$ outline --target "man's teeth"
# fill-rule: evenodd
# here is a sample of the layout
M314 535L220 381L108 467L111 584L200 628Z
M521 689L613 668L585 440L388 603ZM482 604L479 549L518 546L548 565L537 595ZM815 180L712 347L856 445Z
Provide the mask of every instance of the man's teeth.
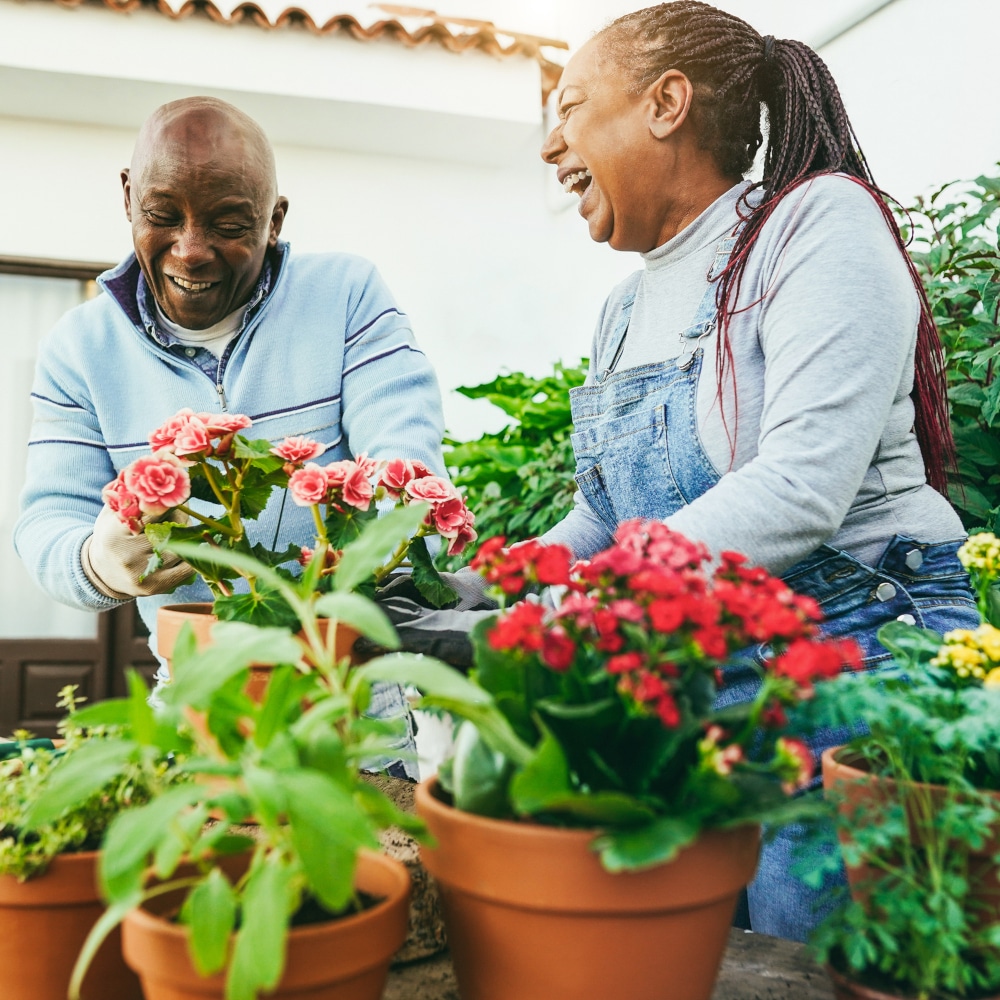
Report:
M571 174L564 178L563 183L563 188L566 193L572 193L575 186L585 180L591 178L591 173L588 168Z
M214 283L210 282L203 282L199 283L186 281L186 280L176 277L172 277L172 280L181 287L187 290L198 291L208 289Z

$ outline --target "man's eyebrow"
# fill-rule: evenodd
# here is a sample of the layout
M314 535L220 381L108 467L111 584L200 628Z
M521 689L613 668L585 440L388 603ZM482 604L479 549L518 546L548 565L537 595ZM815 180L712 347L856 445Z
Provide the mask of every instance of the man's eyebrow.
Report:
M575 84L568 84L563 90L559 92L557 99L557 108L562 106L563 102L566 97L568 92L575 91L580 91L581 93L585 93L584 89L581 85Z

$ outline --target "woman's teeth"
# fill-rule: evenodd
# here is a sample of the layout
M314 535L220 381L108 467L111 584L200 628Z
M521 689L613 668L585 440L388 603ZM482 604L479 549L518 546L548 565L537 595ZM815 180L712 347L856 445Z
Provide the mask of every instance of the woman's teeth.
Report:
M573 193L574 188L579 184L585 180L589 181L592 175L588 168L583 170L566 176L563 182L563 188L566 193Z

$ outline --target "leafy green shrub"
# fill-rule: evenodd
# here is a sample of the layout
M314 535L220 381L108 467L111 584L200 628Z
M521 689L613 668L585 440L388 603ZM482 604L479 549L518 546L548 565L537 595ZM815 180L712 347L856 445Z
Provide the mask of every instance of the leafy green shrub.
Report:
M1000 177L981 176L971 183L952 183L919 200L903 221L904 236L913 236L910 253L922 277L945 350L951 415L959 462L958 472L949 493L967 528L983 526L991 530L1000 529L1000 379L994 378L1000 347L1000 254L997 242L997 229L1000 224Z
M481 539L503 534L510 543L535 537L557 524L573 505L575 463L570 438L572 427L568 389L583 384L588 362L583 358L576 367L555 364L553 374L537 379L518 371L500 375L491 382L456 390L471 399L486 399L513 419L502 429L465 443L447 437L445 443L450 449L445 455L454 483L466 493L467 502L477 515L476 528Z

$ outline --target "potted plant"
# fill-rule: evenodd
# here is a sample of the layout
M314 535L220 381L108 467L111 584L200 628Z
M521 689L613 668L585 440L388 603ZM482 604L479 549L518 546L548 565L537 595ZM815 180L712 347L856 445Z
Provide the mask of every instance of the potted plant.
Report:
M0 995L7 1000L65 1000L76 956L104 909L97 886L98 847L106 828L120 812L143 805L156 791L175 782L162 755L143 753L136 748L109 772L106 761L121 737L117 727L94 727L64 720L59 725L59 740L31 740L27 733L16 733L12 742L0 744L0 962ZM81 992L86 1000L112 996L119 1000L141 1000L139 981L124 964L117 936L99 950ZM73 685L62 690L57 706L73 713L79 702ZM51 800L67 787L74 788L74 802L66 808ZM76 714L86 722L85 711Z
M813 681L857 662L857 647L818 639L816 604L729 552L710 570L707 551L655 522L621 525L612 548L574 567L565 548L528 543L505 550L501 538L484 543L473 563L500 592L514 598L539 585L563 590L561 603L524 600L475 628L475 680L491 694L519 740L516 747L499 746L490 731L464 721L456 736L456 753L437 779L417 786L417 807L437 845L423 850L424 863L440 885L450 949L465 1000L568 1000L582 996L661 997L666 988L673 1000L707 1000L713 988L739 892L756 870L761 821L779 822L811 807L793 791L813 773L810 752L801 742L781 735L787 707L810 695ZM714 709L721 669L734 652L759 643L774 645L776 658L760 667L760 692L750 704Z
M840 906L817 930L812 941L817 956L828 964L838 997L973 998L1000 996L1000 751L1000 632L989 620L992 587L1000 574L1000 542L990 533L972 535L959 552L972 577L983 621L979 628L949 632L945 636L897 621L882 628L878 638L893 654L893 663L874 674L840 678L820 686L818 696L803 710L814 723L846 724L862 718L866 726L846 746L827 751L823 760L824 785L836 809L836 826L851 888Z
M300 436L277 443L245 437L252 421L244 415L197 413L185 408L150 434L151 454L135 460L104 488L103 499L134 534L144 530L154 550L147 573L161 566L162 553L178 543L196 543L201 550L187 549L187 560L214 596L211 604L167 605L158 611L158 653L169 661L179 629L189 621L204 643L215 620L236 620L262 625L297 625L296 613L256 569L218 563L207 556L216 548L251 557L287 581L313 560L319 569L310 576L317 595L329 590L344 546L387 509L419 505L426 515L415 520L411 533L357 587L369 593L408 559L414 583L425 600L437 607L456 598L435 568L425 538L439 534L453 555L475 538L474 517L455 487L414 460L377 461L363 456L322 466L316 463L325 446ZM291 545L279 552L251 542L245 526L261 514L274 490L285 488L296 505L311 508L316 540L312 547ZM238 580L245 580L245 593L235 588ZM348 650L352 637L341 641Z
M162 706L150 707L143 691L93 707L88 720L127 726L129 741L153 751L176 745L178 730L190 740L175 767L194 781L168 790L111 824L104 841L99 878L108 909L80 956L73 995L102 936L122 921L124 957L141 977L146 998L214 997L247 1000L265 992L276 997L308 995L365 1000L380 997L391 957L406 937L409 877L403 864L378 853L378 830L395 825L419 836L424 827L358 774L361 761L384 752L398 735L395 724L363 715L373 682L408 680L442 699L441 705L468 704L473 714L490 715L489 697L452 669L428 658L399 654L380 657L358 668L336 655L331 634L320 629L321 616L333 616L388 649L398 646L394 631L376 604L353 590L413 530L411 509L381 518L343 550L332 591L316 600L312 574L321 570L313 561L301 580L292 582L251 557L218 549L206 556L229 569L253 573L292 607L301 632L236 622L217 622L210 646L199 650L190 629L180 634L173 683L162 692ZM259 661L275 666L272 679L259 704L244 693L250 665ZM185 722L190 709L203 715L206 725L189 729Z

